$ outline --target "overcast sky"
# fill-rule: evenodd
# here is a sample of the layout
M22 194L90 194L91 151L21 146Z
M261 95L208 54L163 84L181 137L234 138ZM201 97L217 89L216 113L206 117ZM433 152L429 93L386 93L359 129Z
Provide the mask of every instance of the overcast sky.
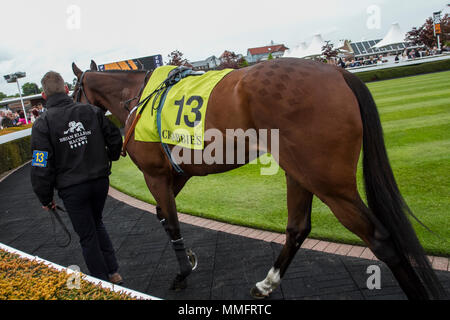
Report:
M21 82L38 82L48 70L59 71L69 83L74 77L70 66L74 60L82 70L87 69L92 58L99 64L157 54L162 54L165 62L171 50L178 49L191 61L201 60L211 55L219 56L225 49L246 55L248 48L267 45L272 41L294 48L304 41L308 43L314 34L321 33L324 40L330 40L335 43L342 38L356 41L383 38L393 22L398 22L405 33L415 26L420 26L434 12L446 8L447 0L351 0L323 0L319 1L279 0L246 1L242 0L193 0L146 1L130 0L125 1L101 0L42 0L38 1L24 0L10 0L1 2L0 61L0 76L19 71L26 71L27 77ZM8 84L0 77L0 93L17 94L17 87L13 84Z

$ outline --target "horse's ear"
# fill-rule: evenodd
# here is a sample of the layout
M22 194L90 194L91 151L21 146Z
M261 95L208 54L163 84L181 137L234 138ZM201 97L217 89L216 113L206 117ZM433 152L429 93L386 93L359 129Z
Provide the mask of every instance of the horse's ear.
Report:
M92 60L91 59L90 70L93 71L98 71L98 68L96 63Z
M74 73L77 77L78 78L80 78L83 72L77 67L75 63L72 63L72 69Z

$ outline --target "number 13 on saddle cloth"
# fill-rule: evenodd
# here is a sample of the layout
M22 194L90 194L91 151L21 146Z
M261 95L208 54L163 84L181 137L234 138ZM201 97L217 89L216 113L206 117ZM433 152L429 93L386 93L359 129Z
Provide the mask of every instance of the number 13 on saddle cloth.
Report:
M145 107L135 129L135 140L147 142L161 142L165 144L177 145L186 148L200 150L204 149L204 140L205 118L209 98L213 89L232 69L227 69L219 71L210 71L201 75L187 76L171 87L167 90L166 94L154 94L151 99L137 110L137 115ZM141 96L141 101L154 92L167 78L169 74L177 66L163 66L156 69L152 74Z

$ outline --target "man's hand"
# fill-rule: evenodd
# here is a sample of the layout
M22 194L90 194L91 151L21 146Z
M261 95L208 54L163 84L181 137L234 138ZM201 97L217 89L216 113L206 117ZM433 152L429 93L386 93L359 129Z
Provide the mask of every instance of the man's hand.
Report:
M53 200L46 206L42 206L43 209L47 211L51 210L55 210L56 209L56 205L54 200Z

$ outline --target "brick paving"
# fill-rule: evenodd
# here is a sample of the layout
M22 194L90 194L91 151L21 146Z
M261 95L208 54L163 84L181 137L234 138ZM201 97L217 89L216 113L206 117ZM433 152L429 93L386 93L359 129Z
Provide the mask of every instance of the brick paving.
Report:
M180 292L172 292L168 288L178 269L175 258L164 231L155 217L156 207L111 189L104 210L104 222L113 242L126 287L165 299L232 299L251 299L249 291L254 284L264 278L278 255L285 240L284 234L252 229L209 220L180 213L179 218L186 244L194 250L199 258L199 268L189 277L188 288ZM306 239L289 268L279 288L272 294L271 299L406 299L387 267L376 259L368 248L312 239ZM83 272L87 272L77 239L67 216L62 216L72 234L73 241L67 249L60 249L54 244L51 223L47 213L41 209L29 182L29 164L0 181L0 242L64 266L79 265ZM445 287L450 289L450 263L446 257L428 257ZM381 266L382 288L378 290L370 290L366 288L367 267L374 264Z
M215 230L269 242L274 242L284 244L285 238L284 234L254 229L240 226L232 225L207 219L180 213L180 222ZM378 260L369 248L360 246L335 243L314 239L306 239L301 248L308 249L352 257L357 257L370 260ZM155 212L155 206L129 196L113 188L110 188L109 195L114 198L137 208L151 212ZM435 257L429 256L430 261L434 269L446 271L450 271L450 262L449 258L439 256L436 262Z

